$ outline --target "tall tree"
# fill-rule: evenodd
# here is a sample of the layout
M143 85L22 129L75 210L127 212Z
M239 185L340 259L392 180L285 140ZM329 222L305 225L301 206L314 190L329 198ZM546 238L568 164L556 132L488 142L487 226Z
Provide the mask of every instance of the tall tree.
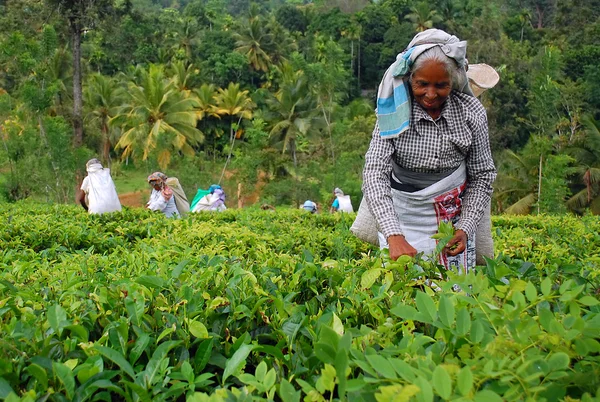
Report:
M264 72L268 71L271 59L267 51L273 46L273 39L262 20L258 18L251 18L241 26L239 32L234 35L236 42L236 51L242 54L246 55L251 65L254 70Z
M581 135L574 139L572 147L567 148L567 152L576 159L577 170L581 178L582 189L570 198L567 204L571 209L580 210L589 206L591 210L594 214L600 214L600 122L589 115L583 118L583 122L585 129L580 132Z
M67 21L71 37L73 64L73 112L72 121L74 132L74 136L73 141L75 146L81 146L83 143L83 116L82 112L83 106L82 81L81 60L81 37L84 30L92 28L100 17L107 14L111 9L113 4L113 0L46 0L50 6L55 7L64 17Z
M193 97L188 97L181 91L177 89L173 82L166 79L162 67L155 65L150 65L148 70L141 70L140 75L140 85L130 82L128 86L129 102L118 115L111 119L110 123L123 127L124 131L116 146L123 149L123 156L127 157L131 155L145 160L158 148L158 163L164 170L170 163L173 151L192 156L195 152L193 147L204 140L203 134L196 128L197 118L196 110L197 100Z
M282 82L279 89L275 95L268 100L269 108L271 113L270 118L271 123L270 136L273 141L281 146L282 153L290 152L295 170L298 166L297 149L298 137L309 135L318 119L319 112L315 98L310 91L307 78L302 71L287 71L284 68Z
M435 23L441 22L441 18L438 14L436 10L431 9L430 3L424 2L419 2L411 8L411 13L405 16L406 19L412 22L416 32L421 32L433 27Z
M219 184L223 177L231 157L236 137L236 132L239 128L242 119L252 119L252 110L255 106L248 94L248 90L240 90L239 84L230 83L227 89L219 88L218 92L215 98L217 105L215 112L222 116L230 116L230 150L219 181ZM238 119L236 124L235 122L236 117Z
M123 88L119 85L115 79L97 73L92 75L88 78L86 87L84 93L86 104L89 111L86 117L89 122L99 124L102 136L102 157L104 162L110 165L110 154L113 138L109 124L109 120L118 114L121 105L124 98L124 93Z
M198 101L198 105L196 111L200 128L203 133L207 136L212 137L213 155L213 161L216 162L216 144L217 140L224 130L215 130L213 125L207 118L215 118L220 119L220 116L217 112L216 87L212 84L204 84L198 88L194 88L193 92Z

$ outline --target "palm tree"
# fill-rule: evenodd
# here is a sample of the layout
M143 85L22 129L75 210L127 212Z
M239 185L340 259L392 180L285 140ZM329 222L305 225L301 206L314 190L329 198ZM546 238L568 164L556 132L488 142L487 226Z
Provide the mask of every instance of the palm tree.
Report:
M174 84L177 88L188 96L190 95L190 83L192 76L196 74L196 71L192 63L188 64L182 61L176 61L170 64L169 71L173 80Z
M215 95L217 94L216 89L214 84L203 84L202 86L193 90L193 92L196 97L198 102L197 113L198 119L201 120L207 117L215 117L220 118L219 112L218 114L217 112Z
M89 122L98 122L102 135L102 157L104 162L110 164L110 151L112 147L112 143L111 128L108 123L110 119L118 114L121 105L124 98L124 93L123 89L114 78L104 76L101 74L97 73L90 76L84 89L84 98L89 111L86 117Z
M57 90L55 96L54 103L51 107L50 113L66 115L68 113L64 110L65 104L72 100L72 94L69 90L73 82L72 65L70 62L70 54L65 48L58 48L50 55L47 61L47 65L46 76L50 82L54 82L57 86Z
M184 93L177 89L173 82L165 78L162 66L150 65L148 69L140 71L140 84L130 82L128 86L129 103L122 112L110 120L111 123L123 127L123 133L116 146L123 149L123 157L131 156L135 157L141 155L141 160L146 160L157 147L161 149L158 155L158 163L163 170L169 165L173 151L181 152L187 155L194 155L194 146L204 141L204 135L196 128L197 118L196 108L198 103L195 97L187 97Z
M246 56L254 70L258 71L267 72L270 64L272 60L267 51L273 48L273 39L262 20L258 18L252 18L242 25L239 32L233 35L236 41L236 51Z
M415 6L411 7L411 13L405 16L406 19L412 22L416 32L421 32L431 28L437 23L441 22L441 18L435 10L432 10L427 2L418 2Z
M192 61L193 52L194 48L200 44L200 29L196 20L189 18L185 18L178 24L176 24L173 40L175 47L184 50L187 61Z
M538 162L536 158L530 158L526 156L521 156L510 150L505 151L503 160L498 170L498 176L495 183L495 189L494 194L496 199L499 204L499 209L505 213L519 215L528 214L531 208L536 201L536 189L538 173ZM505 207L506 203L510 206Z
M210 131L212 131L213 147L213 161L216 161L216 141L222 131L223 130L208 130L207 125L206 118L216 118L220 119L220 116L217 112L216 101L215 97L217 92L214 84L203 84L202 86L193 90L193 93L199 103L196 109L197 117L202 131L208 136Z
M274 15L271 15L267 21L266 24L270 37L277 40L272 40L272 45L266 48L273 64L280 65L287 60L287 56L298 49L297 43L287 30L279 22Z
M217 105L215 109L215 113L221 116L225 115L230 116L230 150L219 181L220 184L223 177L231 157L236 137L235 132L238 129L242 119L252 119L252 109L256 106L249 96L247 90L240 90L239 84L230 83L227 89L219 88L215 98ZM235 118L238 118L237 124L234 124Z
M526 26L529 25L531 26L531 20L532 16L530 11L526 9L524 9L518 14L518 18L521 26L520 38L520 42L522 42L524 37L524 31Z
M581 137L575 139L573 146L568 148L567 151L577 162L578 168L584 188L573 196L567 202L567 206L572 209L578 210L589 206L594 214L600 214L600 122L588 115L581 120L586 129Z
M291 154L294 166L297 170L297 141L300 136L307 136L319 119L317 117L318 110L316 101L310 90L307 80L302 71L285 71L280 88L276 94L268 100L271 116L270 120L272 124L270 135L274 142L281 144L282 154L289 150Z
M362 31L362 26L357 22L353 22L347 29L342 31L341 35L349 39L351 43L351 53L350 61L351 63L350 70L353 75L355 70L354 63L355 59L354 54L354 45L356 40L360 50L360 39ZM358 85L360 89L360 65L358 67ZM358 62L360 63L360 53L358 53Z
M301 70L286 69L284 64L282 81L278 92L268 100L271 124L270 137L274 143L280 144L283 155L289 150L293 163L293 176L298 181L298 142L310 135L320 122L319 113L316 100L310 90L307 78ZM296 192L294 196L296 203L300 202Z

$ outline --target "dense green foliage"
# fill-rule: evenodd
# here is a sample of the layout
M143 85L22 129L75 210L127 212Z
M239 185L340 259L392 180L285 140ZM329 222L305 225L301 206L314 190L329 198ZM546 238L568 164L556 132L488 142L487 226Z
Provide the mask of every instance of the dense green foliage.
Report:
M448 281L436 280L439 292L424 284L424 275L434 278L438 267L424 260L387 261L385 257L348 233L349 215L313 215L297 210L266 211L250 210L194 215L184 220L170 220L142 209L95 217L73 207L21 204L8 205L0 213L0 340L0 396L10 401L159 400L222 401L278 400L291 401L358 400L373 401L410 400L420 401L593 400L600 386L600 268L600 226L594 217L494 217L497 258L464 277L448 273Z
M327 203L333 187L341 187L357 201L360 197L360 172L373 125L374 94L382 74L416 32L432 27L441 28L469 41L469 62L485 62L496 68L501 77L499 85L481 98L488 111L491 143L499 170L493 206L496 211L514 213L600 210L600 136L599 9L598 0L565 1L529 0L444 0L320 1L128 0L5 0L0 3L0 135L4 143L0 155L2 197L11 201L31 196L62 202L70 200L84 160L94 153L115 166L133 163L138 171L165 169L170 175L203 177L204 183L184 184L191 188L221 181L230 194L243 182L246 192L256 192L260 201L288 205L308 198Z

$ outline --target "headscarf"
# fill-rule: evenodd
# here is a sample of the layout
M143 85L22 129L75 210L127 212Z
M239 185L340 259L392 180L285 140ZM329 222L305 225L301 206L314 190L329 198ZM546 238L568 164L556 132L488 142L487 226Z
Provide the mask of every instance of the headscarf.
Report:
M222 187L221 186L217 184L214 184L210 186L208 190L211 194L212 193L216 190L218 189L222 189Z
M429 29L417 34L402 53L398 54L396 60L385 73L379 86L377 100L377 117L381 138L396 138L410 127L411 103L411 98L408 87L408 74L415 60L424 52L432 47L439 46L447 57L454 59L459 67L459 73L464 86L458 90L469 95L473 96L466 77L466 68L467 62L466 55L467 41L461 41L455 36L438 29Z
M103 169L103 167L100 161L96 158L91 158L86 164L86 171L89 173L93 173L95 172Z
M308 200L303 204L303 206L302 208L310 212L311 212L315 213L317 208L316 203L312 202L314 201Z
M173 197L173 193L170 187L165 183L168 178L164 173L160 172L155 172L148 176L147 180L149 183L154 182L158 183L159 187L161 188L161 192L166 201L169 201Z
M339 188L335 188L334 190L334 194L337 196L344 196L344 192Z

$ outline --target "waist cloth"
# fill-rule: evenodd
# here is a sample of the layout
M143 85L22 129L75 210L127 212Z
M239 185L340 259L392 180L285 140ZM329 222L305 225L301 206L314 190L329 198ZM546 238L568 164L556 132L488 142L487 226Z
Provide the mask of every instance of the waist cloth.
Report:
M430 237L437 233L440 222L449 222L455 225L460 218L464 192L466 188L466 165L464 161L456 170L439 173L419 173L406 170L394 163L390 179L391 191L395 212L406 240L419 252L423 252L427 256L432 256L438 242ZM456 256L439 255L439 262L448 269L463 273L475 266L476 253L475 248L475 234L469 236L465 251ZM387 247L387 240L379 233L379 241L382 248Z

